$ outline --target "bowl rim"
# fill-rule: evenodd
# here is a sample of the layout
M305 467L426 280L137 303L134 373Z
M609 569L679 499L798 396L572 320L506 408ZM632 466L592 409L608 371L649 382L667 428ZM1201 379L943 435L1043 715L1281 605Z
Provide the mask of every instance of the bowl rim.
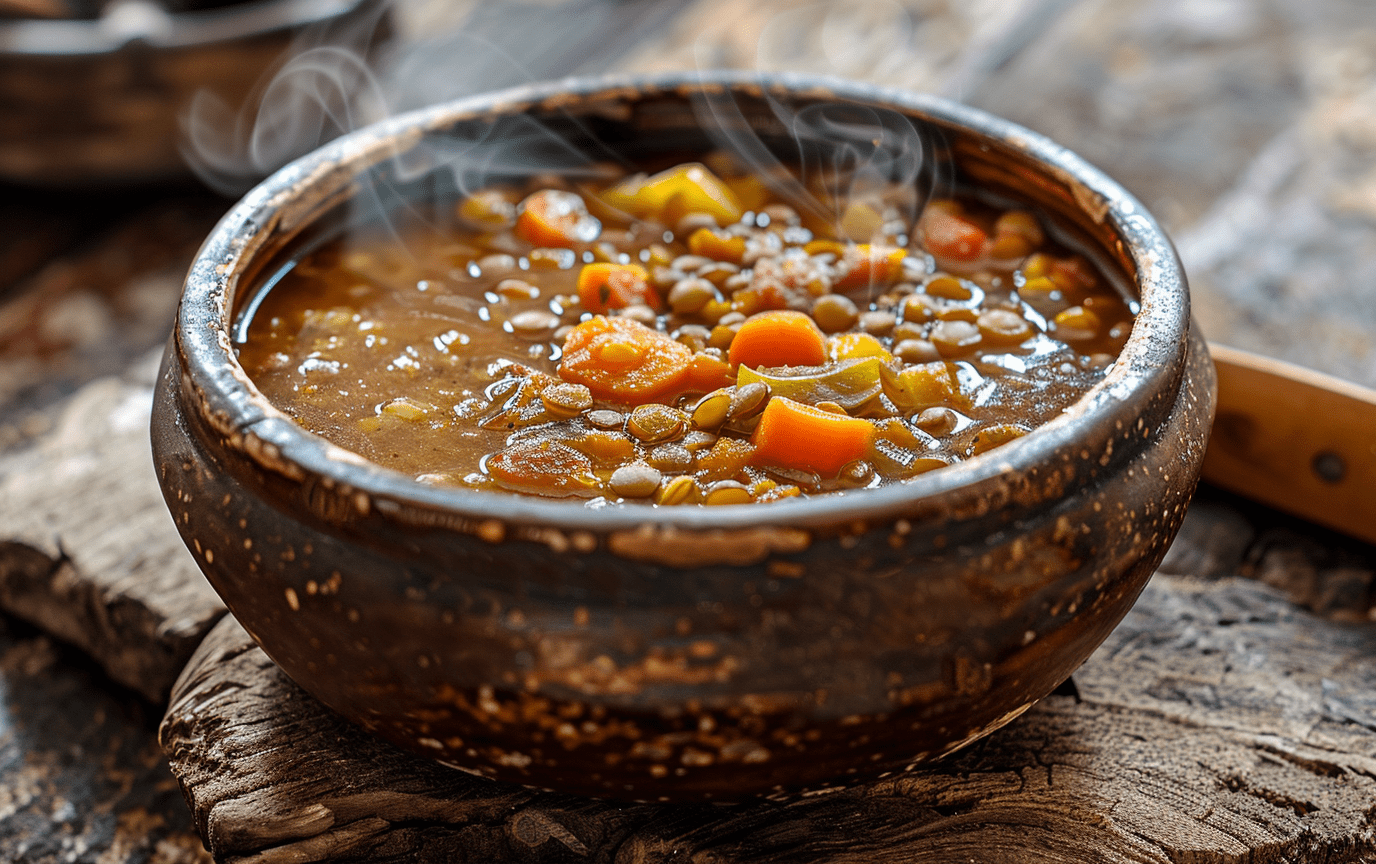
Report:
M605 75L536 83L458 100L402 114L345 135L275 172L243 197L208 235L187 275L173 337L202 416L262 466L298 479L312 477L392 505L373 509L438 511L460 517L604 533L655 527L695 532L792 526L800 528L896 517L935 505L946 512L1006 498L1015 479L1077 456L1098 455L1127 433L1123 418L1141 418L1155 396L1180 384L1191 324L1185 274L1171 241L1141 203L1115 181L1066 148L1041 135L980 110L931 95L802 73L709 72ZM735 89L885 106L995 140L1031 158L1098 207L1131 256L1140 306L1129 338L1107 375L1061 414L1022 437L986 453L900 483L756 505L673 507L622 502L590 507L582 500L548 499L508 492L427 485L371 462L301 427L267 401L235 359L230 336L233 289L269 233L305 224L321 211L320 202L348 191L355 176L464 120L656 92L718 91Z

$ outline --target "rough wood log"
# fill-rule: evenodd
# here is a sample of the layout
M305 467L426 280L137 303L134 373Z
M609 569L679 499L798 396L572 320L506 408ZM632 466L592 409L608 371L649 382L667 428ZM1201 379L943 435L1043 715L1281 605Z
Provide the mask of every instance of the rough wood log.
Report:
M1054 695L992 737L927 770L830 794L725 806L626 806L491 783L401 753L344 724L285 678L230 618L215 628L177 683L160 733L205 843L219 862L442 860L660 862L675 860L789 862L1041 862L1359 862L1376 854L1376 625L1326 622L1296 608L1266 584L1230 578L1214 581L1158 575L1128 618L1077 674L1070 695Z
M54 431L29 448L0 456L0 607L85 650L116 680L160 704L192 651L225 610L181 543L158 489L151 458L147 431L156 358L151 356L123 377L102 378L83 387L64 407Z

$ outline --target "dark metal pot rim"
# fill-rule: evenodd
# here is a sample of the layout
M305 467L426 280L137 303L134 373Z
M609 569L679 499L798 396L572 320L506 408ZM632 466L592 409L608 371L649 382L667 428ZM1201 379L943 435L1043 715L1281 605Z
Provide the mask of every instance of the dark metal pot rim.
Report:
M230 210L205 241L189 273L174 335L201 411L227 438L256 439L248 451L266 468L301 477L316 477L401 507L475 518L598 532L632 530L647 525L698 531L780 526L804 527L900 516L920 506L939 510L991 499L1005 500L1012 479L1054 467L1074 454L1097 453L1141 418L1149 403L1177 385L1183 365L1189 322L1189 303L1184 274L1172 244L1144 206L1117 183L1067 149L1034 132L985 112L933 96L812 75L711 72L576 78L532 84L410 112L346 135L274 173ZM361 169L378 164L462 120L638 93L700 90L704 88L783 93L881 105L922 116L946 127L959 127L1026 154L1047 167L1050 176L1073 185L1077 198L1101 211L1125 243L1136 268L1135 286L1142 305L1129 339L1107 376L1061 415L1023 437L970 460L890 486L771 503L714 507L655 507L638 503L590 508L576 501L421 484L401 473L368 462L305 430L267 402L235 359L229 338L230 291L268 232L293 230L319 213L324 201L337 202Z

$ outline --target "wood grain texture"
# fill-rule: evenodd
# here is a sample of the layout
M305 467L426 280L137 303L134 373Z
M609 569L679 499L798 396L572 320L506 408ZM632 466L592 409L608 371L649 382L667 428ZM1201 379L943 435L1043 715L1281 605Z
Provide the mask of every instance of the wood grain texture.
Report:
M1064 689L988 740L923 771L824 795L723 806L625 806L495 784L405 755L347 726L284 678L230 618L218 625L179 680L161 730L162 741L208 847L219 862L439 860L661 862L673 861L948 862L986 861L1215 862L1358 862L1376 852L1376 624L1325 624L1259 582L1229 578L1213 581L1158 575L1128 618Z
M1269 505L1376 543L1376 444L1376 391L1289 364L1217 344L1209 348L1218 372L1219 398L1216 418L1203 470L1208 481Z
M225 610L180 541L156 483L147 432L156 356L150 356L123 377L102 378L84 386L65 406L54 430L33 446L0 456L0 607L85 650L116 680L160 704L189 655Z

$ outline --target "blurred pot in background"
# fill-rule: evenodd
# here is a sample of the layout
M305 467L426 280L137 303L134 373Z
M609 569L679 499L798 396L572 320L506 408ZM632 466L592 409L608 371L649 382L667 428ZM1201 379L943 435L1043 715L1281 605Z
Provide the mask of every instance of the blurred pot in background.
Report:
M169 178L188 173L181 152L182 120L196 94L210 94L231 118L231 107L245 103L285 58L324 43L360 54L389 34L388 10L380 0L270 0L259 2L115 0L101 8L75 0L0 0L0 180L47 186L128 184Z

